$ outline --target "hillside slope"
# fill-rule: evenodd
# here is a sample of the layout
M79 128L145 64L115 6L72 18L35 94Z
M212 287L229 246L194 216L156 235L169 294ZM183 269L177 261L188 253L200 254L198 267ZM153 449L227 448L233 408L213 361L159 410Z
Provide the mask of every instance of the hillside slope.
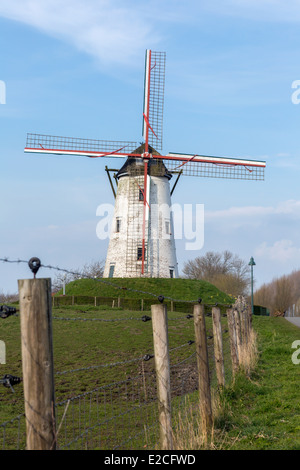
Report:
M144 298L150 298L161 295L177 300L194 301L201 298L203 303L211 304L216 302L228 304L233 302L233 298L222 292L213 285L203 280L150 278L114 278L112 279L82 279L71 282L66 287L66 295L72 295L112 297L133 298L139 299ZM61 290L58 295L62 294Z

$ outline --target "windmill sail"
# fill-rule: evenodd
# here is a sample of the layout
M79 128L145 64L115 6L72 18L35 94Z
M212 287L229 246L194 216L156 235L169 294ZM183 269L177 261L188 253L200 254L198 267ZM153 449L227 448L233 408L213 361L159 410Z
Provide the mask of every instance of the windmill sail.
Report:
M94 158L101 157L126 157L136 149L140 145L136 142L124 141L114 141L90 139L57 136L28 133L24 151L30 153L38 153L64 155L76 155Z
M25 152L53 155L72 155L93 158L108 158L113 157L126 158L125 163L115 175L117 182L117 191L115 195L115 208L110 241L107 254L104 277L178 277L178 271L171 208L171 196L177 183L179 175L234 179L263 180L266 162L239 158L207 156L195 154L172 153L162 154L163 140L163 115L166 53L146 50L145 68L143 122L143 131L144 143L128 141L114 141L54 136L28 133ZM177 178L171 192L169 181L177 173Z
M145 69L144 101L143 124L143 134L144 140L157 150L162 150L163 130L163 117L164 95L166 54L163 52L158 52L146 50Z
M175 153L169 153L166 157L162 157L166 166L170 172L175 173L181 171L182 175L191 176L220 178L258 180L264 180L265 161L260 161L241 159L226 157L220 157L196 155L190 155Z

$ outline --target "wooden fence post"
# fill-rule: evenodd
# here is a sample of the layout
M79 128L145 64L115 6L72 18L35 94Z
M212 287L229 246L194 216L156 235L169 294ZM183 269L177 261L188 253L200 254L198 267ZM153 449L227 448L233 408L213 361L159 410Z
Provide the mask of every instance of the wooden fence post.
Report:
M22 363L26 424L26 450L56 450L54 377L53 370L52 329L51 288L51 279L31 279L18 281L20 308Z
M240 312L241 324L243 325L242 330L242 344L243 342L246 346L248 344L249 340L249 331L248 316L248 312L244 309Z
M216 368L216 372L218 384L221 388L225 386L225 372L224 365L223 348L222 335L221 316L221 312L219 307L213 307L212 310L213 335L214 339L214 352Z
M243 364L242 363L243 358L242 349L242 345L241 328L240 317L239 313L237 309L234 309L233 312L235 326L237 345L237 349L239 365Z
M157 304L151 306L153 334L154 348L154 355L157 381L158 397L158 406L160 430L160 438L161 450L173 450L173 444L171 418L171 398L170 375L170 363L169 356L168 333L167 308L165 304Z
M233 377L235 376L239 368L239 363L237 347L237 339L236 334L235 321L232 308L228 309L227 310L227 317L229 333L230 343L230 347L232 366Z
M209 373L209 366L207 342L204 308L203 305L198 304L194 306L194 320L195 336L197 360L199 381L199 390L200 410L202 425L202 429L203 435L207 438L211 431L213 422L211 400L210 380Z

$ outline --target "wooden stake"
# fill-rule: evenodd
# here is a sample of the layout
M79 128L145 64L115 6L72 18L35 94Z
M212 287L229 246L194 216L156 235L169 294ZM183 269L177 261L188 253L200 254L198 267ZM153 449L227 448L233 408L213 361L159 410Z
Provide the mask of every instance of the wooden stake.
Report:
M195 336L199 383L199 389L200 411L202 423L202 428L205 439L211 433L213 421L212 413L210 385L208 353L205 321L204 306L199 304L194 306L194 318Z
M233 376L235 376L239 368L239 364L237 346L237 341L234 316L232 309L227 309L227 317L229 333L230 343L230 350L231 354L232 368Z
M237 309L234 309L233 312L235 326L236 336L237 346L237 350L239 365L241 365L243 355L242 354L242 345L241 328L240 317L239 313Z
M213 333L214 339L214 352L216 368L216 373L219 387L225 387L225 372L224 365L223 348L222 335L221 316L221 312L219 307L213 307L212 310Z
M242 336L242 341L244 344L248 344L249 340L249 329L248 316L248 312L245 310L243 310L240 314L241 322L242 328L241 326Z
M167 309L165 304L157 304L151 306L154 348L154 355L156 371L158 395L158 406L160 430L160 436L161 450L172 450L173 448L172 430L171 419L171 400L170 377L169 344L168 346L168 332Z
M26 425L26 450L50 450L56 448L55 418L55 401L53 367L52 332L51 287L51 279L18 280L20 307L22 362L25 407Z

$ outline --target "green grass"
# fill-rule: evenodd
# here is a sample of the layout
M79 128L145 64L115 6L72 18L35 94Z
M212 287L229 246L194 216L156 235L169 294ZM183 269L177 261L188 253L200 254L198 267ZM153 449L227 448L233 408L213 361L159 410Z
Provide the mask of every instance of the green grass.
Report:
M149 442L149 449L157 437L157 405L155 401L144 407L138 407L138 412L133 409L142 402L146 392L149 401L156 396L154 368L154 360L123 363L132 359L138 359L153 352L152 323L141 321L141 316L150 312L136 312L115 308L74 305L53 309L53 332L57 419L60 424L68 399L71 399L66 420L61 429L61 446L73 440L73 433L81 436L80 440L75 439L70 448L112 448L118 438L125 449L142 448ZM300 410L299 393L300 365L293 365L291 358L293 351L291 347L294 340L300 339L300 329L292 325L282 318L254 317L253 324L258 336L259 358L257 368L250 377L238 376L234 384L227 383L223 398L223 408L215 423L216 436L221 435L221 442L216 447L236 450L243 449L300 449ZM192 359L184 362L195 350L195 344L187 345L188 341L194 339L194 322L179 312L169 312L169 331L170 349L184 346L171 352L171 365L179 364L172 373L175 386L179 388L191 380L195 364ZM0 365L0 377L7 373L22 377L20 337L20 320L16 315L0 321L0 339L5 341L7 349L7 365ZM14 392L0 386L0 424L15 417L24 411L24 401L22 385L17 385ZM25 435L23 422L18 438L18 421L5 428L5 448L24 447ZM86 368L100 364L116 364L108 367L69 372L75 369ZM179 394L174 399L176 413L182 402ZM211 318L207 317L207 334L211 336ZM227 342L225 369L230 369ZM0 449L4 439L0 426ZM103 420L100 433L96 423ZM151 425L145 434L144 423ZM83 430L87 428L92 428L88 435ZM228 333L224 333L224 340L228 341ZM94 318L117 321L98 321ZM225 326L227 318L221 318ZM118 381L116 386L108 385ZM192 394L192 400L198 399ZM210 348L213 340L209 340Z
M259 357L257 368L250 378L240 375L232 387L227 388L224 398L225 412L217 425L226 429L228 440L228 447L234 450L248 449L263 450L300 450L300 404L299 395L300 373L300 365L293 364L291 355L294 351L291 347L294 340L300 339L300 329L292 325L282 318L262 317L254 317L253 321L254 327L258 335Z
M151 321L145 322L141 321L142 315L150 312L134 312L121 309L111 309L88 306L53 308L53 337L55 380L55 389L57 408L57 423L61 422L67 401L71 399L67 416L67 425L64 421L60 445L63 446L74 440L70 448L93 447L111 448L118 443L126 442L129 448L143 448L146 442L144 424L151 426L147 434L149 440L152 432L157 435L157 411L156 400L156 382L153 359L146 362L140 360L147 354L153 354L153 337ZM169 354L174 365L186 358L194 351L195 345L188 345L188 341L193 339L193 321L180 313L169 313L169 334L170 348L183 347ZM1 336L7 347L7 364L1 366L1 375L8 373L22 377L20 341L20 318L13 316L1 322ZM0 424L11 419L24 412L24 401L22 385L16 385L14 393L4 387L0 387ZM5 428L5 443L13 449L16 444L16 439L18 422ZM24 423L22 422L22 442L19 447L24 446ZM149 405L143 406L146 388ZM97 423L102 422L100 440L96 436L100 435ZM93 429L87 436L83 431L87 428ZM179 380L174 377L175 385L180 385ZM81 440L75 438L83 432ZM0 447L2 446L0 427ZM105 364L105 367L94 367ZM155 443L154 435L151 441Z
M148 298L152 299L159 295L175 299L189 301L196 301L200 297L204 303L212 304L216 302L228 304L233 302L232 297L222 292L213 285L208 282L201 280L183 279L131 278L113 278L100 280L88 279L82 279L71 282L66 287L66 295L76 295L112 297L132 298L137 299ZM110 283L120 287L120 289L113 287ZM155 294L154 296L149 294Z

